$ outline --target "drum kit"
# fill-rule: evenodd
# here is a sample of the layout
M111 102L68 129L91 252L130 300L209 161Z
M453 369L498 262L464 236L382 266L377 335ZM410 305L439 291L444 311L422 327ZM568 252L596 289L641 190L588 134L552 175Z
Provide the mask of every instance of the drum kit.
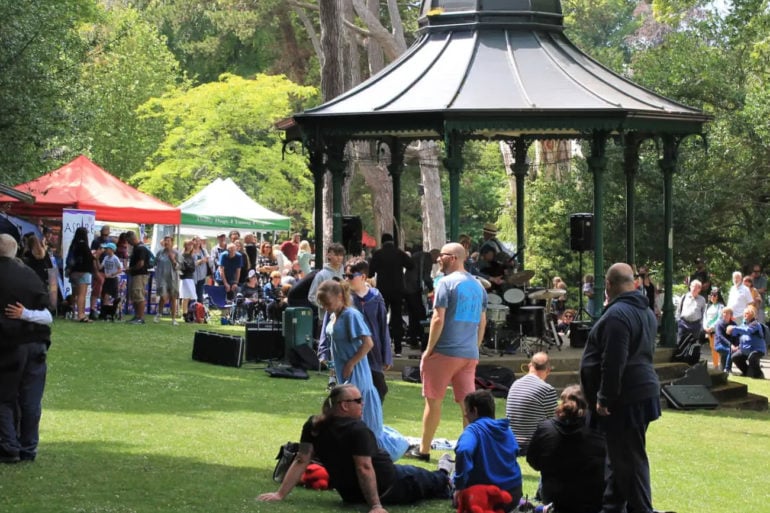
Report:
M561 340L556 331L555 317L551 312L551 301L565 295L567 291L560 289L550 289L527 287L535 273L532 271L520 271L506 277L506 283L509 287L501 296L494 293L488 293L486 346L501 354L520 351L530 356L536 352L549 350L555 347L561 351Z

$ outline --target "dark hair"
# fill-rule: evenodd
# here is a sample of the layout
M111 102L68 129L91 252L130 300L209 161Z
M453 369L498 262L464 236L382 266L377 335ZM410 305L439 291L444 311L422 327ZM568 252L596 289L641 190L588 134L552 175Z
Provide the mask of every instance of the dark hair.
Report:
M330 254L341 255L345 255L345 248L342 244L338 243L333 243L328 246L327 250L327 254L332 253Z
M348 267L349 267L352 274L357 272L362 274L369 275L369 265L367 261L359 258L348 263Z
M383 233L381 237L381 243L394 242L394 238L392 234L388 233Z
M568 421L573 420L573 421L584 417L588 406L583 394L580 385L571 385L564 389L560 397L561 402L557 407L555 411L555 416L559 419Z
M312 420L313 434L317 435L320 427L330 419L332 411L339 402L340 398L345 391L355 387L353 384L342 384L334 387L322 404L321 413L318 415L314 416Z
M82 226L77 228L73 236L72 244L83 244L88 245L88 229Z
M484 417L495 418L495 405L494 398L489 390L482 389L474 391L465 396L464 401L466 412L470 412L472 410L476 410L477 415L480 417Z

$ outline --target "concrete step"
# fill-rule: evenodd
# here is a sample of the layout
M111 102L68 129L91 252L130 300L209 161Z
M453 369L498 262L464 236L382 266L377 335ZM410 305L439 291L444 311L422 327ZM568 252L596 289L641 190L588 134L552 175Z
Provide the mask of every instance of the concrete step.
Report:
M724 402L720 401L720 408L729 408L743 410L764 411L768 411L768 398L763 396L751 393L747 393L743 398L726 401Z
M748 388L745 384L734 382L726 382L726 383L713 386L710 391L720 403L720 405L724 405L724 403L741 399L746 397L748 393Z

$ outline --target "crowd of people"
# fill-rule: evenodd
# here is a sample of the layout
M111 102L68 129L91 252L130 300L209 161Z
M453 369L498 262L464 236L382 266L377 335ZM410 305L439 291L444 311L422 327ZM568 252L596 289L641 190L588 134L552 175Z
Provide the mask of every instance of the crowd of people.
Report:
M381 404L387 390L377 389L373 361L386 369L389 365L383 298L366 280L371 267L363 260L344 266L331 255L328 272L316 289L316 300L325 312L324 329L330 354L321 358L333 359L340 385L332 387L319 415L309 418L302 431L300 451L277 491L260 495L259 501L281 501L298 483L312 457L328 470L331 483L345 502L364 503L374 512L384 511L383 505L411 503L421 500L453 498L457 503L477 485L493 485L505 494L504 511L514 510L522 496L522 473L516 459L523 456L541 475L538 497L562 513L586 513L600 511L652 511L649 473L644 436L648 425L660 416L658 380L652 365L658 323L643 292L637 288L630 265L614 264L604 279L609 301L607 311L591 332L581 366L581 385L566 388L559 399L554 388L545 381L552 369L546 352L532 355L528 374L516 380L508 393L505 418L495 419L495 400L488 390L475 390L475 371L486 324L487 293L481 283L465 269L467 251L459 242L442 246L437 256L442 276L435 284L434 301L427 344L421 356L421 376L424 405L420 442L406 451L391 444L399 433L384 435ZM443 398L450 383L464 423L453 454L442 455L436 471L394 463L403 456L429 463L433 438L441 419Z

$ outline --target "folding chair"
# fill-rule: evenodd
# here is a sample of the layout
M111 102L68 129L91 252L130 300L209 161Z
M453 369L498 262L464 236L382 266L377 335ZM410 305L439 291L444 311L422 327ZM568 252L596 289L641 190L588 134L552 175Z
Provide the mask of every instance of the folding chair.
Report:
M204 293L208 296L210 305L215 306L220 309L228 309L231 305L227 301L225 288L220 286L204 285Z

